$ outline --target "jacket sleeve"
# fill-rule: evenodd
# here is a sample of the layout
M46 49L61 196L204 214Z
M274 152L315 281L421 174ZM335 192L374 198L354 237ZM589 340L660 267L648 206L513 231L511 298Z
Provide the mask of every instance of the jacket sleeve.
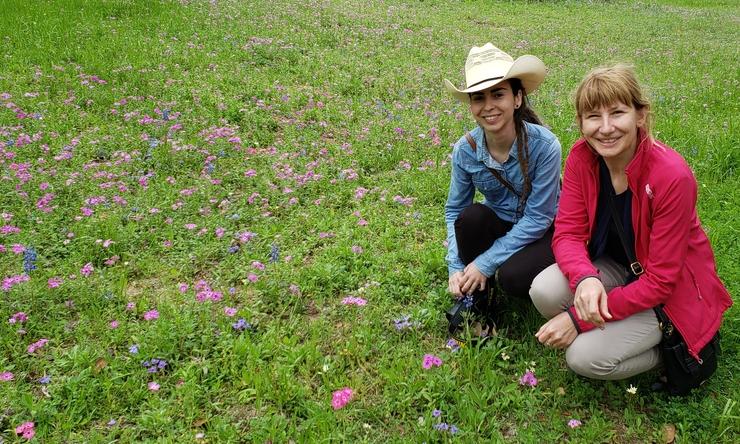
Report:
M571 291L575 292L578 283L585 278L591 276L595 276L599 273L592 263L588 254L587 245L589 238L589 218L587 197L585 193L584 175L589 174L587 161L578 153L575 145L566 161L561 197L555 224L555 228L552 245L557 264L568 280Z
M649 244L644 250L649 252L647 258L638 258L646 271L638 279L625 286L616 288L608 293L608 308L613 317L611 321L621 320L636 313L656 306L666 301L673 292L676 284L680 279L680 274L687 255L689 234L695 220L694 215L697 197L697 183L688 167L660 186L655 186L651 211L642 211L638 218L650 214L652 221L651 229L646 221L640 220L637 224L644 229L650 229ZM577 321L578 328L582 331L590 330L594 326L578 318L572 306L570 310ZM647 190L635 190L644 194Z
M452 167L450 184L447 201L445 207L445 220L447 232L447 247L448 251L446 257L449 275L463 270L465 266L459 258L454 225L455 221L461 212L470 205L473 201L475 190L470 174L462 167L462 148L459 142L454 148L451 161Z

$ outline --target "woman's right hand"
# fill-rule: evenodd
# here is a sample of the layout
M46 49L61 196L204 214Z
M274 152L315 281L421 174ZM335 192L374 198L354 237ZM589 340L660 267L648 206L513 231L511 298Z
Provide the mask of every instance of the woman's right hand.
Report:
M612 315L609 313L607 301L607 294L602 282L596 277L588 277L580 282L577 287L574 297L574 305L579 318L602 328L607 319L612 319Z
M457 271L449 276L448 289L451 294L457 298L462 298L463 294L461 288L460 282L463 275L463 271Z

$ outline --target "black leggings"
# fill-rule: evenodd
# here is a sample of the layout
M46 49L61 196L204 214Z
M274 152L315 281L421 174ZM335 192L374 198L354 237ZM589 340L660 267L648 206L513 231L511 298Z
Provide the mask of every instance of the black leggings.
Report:
M490 288L496 278L498 285L504 293L516 297L529 298L529 289L534 278L543 270L555 262L551 246L553 231L552 225L541 238L526 246L511 256L502 264L494 275L487 280ZM496 239L503 236L513 227L512 223L500 219L495 212L484 204L476 203L463 210L455 221L455 231L459 258L466 265L472 262L481 254L490 248Z

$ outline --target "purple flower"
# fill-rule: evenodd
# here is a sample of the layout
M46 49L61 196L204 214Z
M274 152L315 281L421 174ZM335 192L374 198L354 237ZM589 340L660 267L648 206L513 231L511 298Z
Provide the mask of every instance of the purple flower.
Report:
M440 417L442 413L442 411L438 409L434 409L432 413L432 416L435 417Z
M240 318L237 322L232 324L233 329L237 331L251 330L252 329L252 325L242 318Z
M151 310L144 313L143 318L143 319L147 321L159 319L159 312L156 310Z
M567 424L570 428L576 428L582 425L582 423L580 420L576 419L570 419Z
M524 385L532 387L536 386L538 383L538 381L534 374L532 370L528 370L520 377L519 381L520 385Z
M47 375L44 376L38 379L38 382L43 385L49 384L51 380L51 378Z
M138 348L138 344L134 344L129 347L129 353L134 354L138 354L139 350Z
M426 370L428 370L435 366L437 367L441 366L443 362L442 359L434 355L430 354L425 354L423 358L423 360L422 367Z

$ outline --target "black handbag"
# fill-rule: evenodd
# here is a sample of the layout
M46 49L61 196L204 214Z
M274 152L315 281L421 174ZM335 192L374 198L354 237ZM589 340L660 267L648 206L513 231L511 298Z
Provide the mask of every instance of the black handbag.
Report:
M495 322L493 318L493 314L495 310L495 289L488 289L484 291L479 291L457 300L453 306L444 313L448 322L448 331L452 338L461 345L466 344L468 337L473 345L484 342L487 339L495 335ZM473 327L477 324L481 330L477 333Z
M659 382L653 385L654 389L665 390L668 394L682 396L689 394L692 389L698 387L710 377L716 371L718 356L721 351L719 341L719 331L700 352L698 361L689 353L687 345L680 333L675 327L661 305L654 308L662 335L660 350L664 368L665 382ZM630 264L630 269L635 278L644 273L644 269L635 256L632 246L628 243L614 203L614 195L611 193L608 200L612 219L615 224L617 232Z

